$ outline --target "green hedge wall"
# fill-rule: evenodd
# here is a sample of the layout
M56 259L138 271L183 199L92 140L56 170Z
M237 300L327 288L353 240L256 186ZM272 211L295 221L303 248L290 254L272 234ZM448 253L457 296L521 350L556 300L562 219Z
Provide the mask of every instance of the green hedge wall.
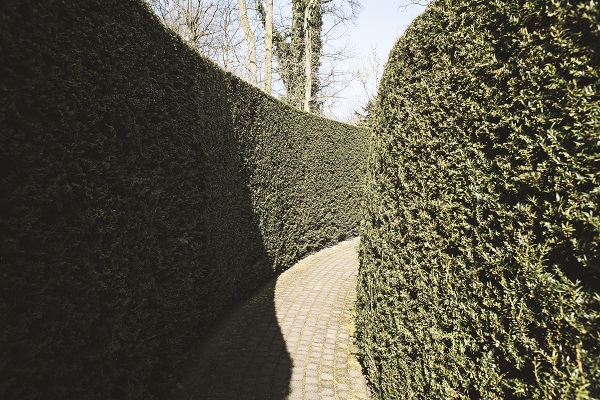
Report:
M374 111L360 252L357 335L360 357L376 398L568 399L600 398L600 81L600 8L595 1L496 0L488 1L438 0L412 23L390 54Z
M360 205L363 194L362 183L366 165L368 133L364 130L297 111L268 96L241 80L231 77L229 93L233 107L234 129L240 143L240 152L249 180L252 203L268 255L273 259L275 268L284 270L301 257L325 246L358 234L360 216Z
M296 112L238 81L187 47L182 41L166 31L141 1L117 0L20 0L0 3L0 399L147 399L169 382L193 341L237 298L250 292L277 269L285 268L305 253L357 231L358 172L365 152L365 139L357 129ZM321 169L308 163L321 161Z

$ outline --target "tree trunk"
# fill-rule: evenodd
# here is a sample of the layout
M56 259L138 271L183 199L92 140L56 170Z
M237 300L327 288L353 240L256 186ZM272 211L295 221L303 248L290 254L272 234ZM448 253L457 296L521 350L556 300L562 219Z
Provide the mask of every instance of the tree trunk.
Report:
M314 0L309 0L306 6L304 16L304 55L305 73L304 96L304 111L311 112L310 107L312 96L312 40L311 11Z
M304 56L304 17L306 5L306 0L292 0L292 20L290 44L290 49L288 57L286 61L285 66L288 83L286 87L287 91L286 95L288 103L299 109L303 109L304 92L304 70L303 66Z
M286 92L285 101L294 107L303 110L318 111L318 105L316 101L320 88L319 78L317 73L319 69L322 44L321 36L322 32L322 12L321 5L332 0L291 0L292 18L290 30L282 32L273 29L273 52L278 60L278 72L282 79ZM260 1L258 11L261 16L262 23L267 29L266 13ZM310 105L306 107L307 70L310 76L309 80L311 84L308 96ZM307 27L310 32L308 40L306 36ZM309 55L307 64L307 53Z
M273 0L267 0L266 19L265 34L265 44L266 48L265 57L265 92L270 95L272 90L272 67L273 45Z
M250 75L249 80L251 84L256 85L257 81L257 73L256 50L256 43L254 34L250 26L248 16L247 9L246 0L238 0L240 15L240 19L245 36L246 41L248 48L248 68Z

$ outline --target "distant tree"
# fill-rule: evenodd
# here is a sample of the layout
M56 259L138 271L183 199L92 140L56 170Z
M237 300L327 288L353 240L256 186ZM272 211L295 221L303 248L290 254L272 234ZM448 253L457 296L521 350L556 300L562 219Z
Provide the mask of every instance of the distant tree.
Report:
M247 70L244 58L243 44L246 38L240 32L241 28L239 18L239 12L233 0L228 0L222 3L220 17L218 21L219 30L218 34L214 35L213 46L217 47L216 56L212 59L224 68L244 78Z
M273 47L273 0L266 0L265 27L265 67L264 65L265 73L265 92L270 95L272 90L272 69Z
M313 56L316 56L315 47L319 45L319 51L321 45L320 38L316 39L315 34L320 36L322 28L322 15L319 9L319 0L308 0L304 12L304 69L305 73L304 86L304 100L303 109L306 111L314 111L314 102L316 95L313 98L313 88L318 89L317 75L315 70L319 66L318 61L313 64Z
M291 0L291 19L290 24L281 26L273 31L273 50L278 62L277 71L285 88L284 100L293 106L306 111L320 113L322 109L324 96L323 89L333 85L338 75L334 71L324 74L320 73L321 61L324 56L332 58L343 56L346 49L336 49L333 53L324 54L323 50L325 41L334 39L338 28L355 19L359 6L358 0ZM266 27L266 11L259 0L258 9L262 22ZM331 17L331 21L327 31L323 32L324 20L327 16Z
M264 86L265 92L271 94L276 83L276 90L284 101L299 109L315 113L322 113L324 104L334 100L351 79L340 70L337 62L350 54L345 46L328 46L344 33L342 29L354 20L360 7L357 0L258 0L145 0L165 25L177 33L190 45L228 70L256 85ZM278 2L283 11L276 15L273 4ZM329 69L323 68L323 59L327 62ZM264 53L263 61L259 61L259 55Z
M433 0L401 0L400 3L400 7L406 8L407 7L411 5L415 5L425 7L429 5Z
M193 47L198 49L201 53L211 57L215 55L216 49L213 43L214 36L219 29L217 21L217 16L223 5L217 0L146 0L165 25L177 33L189 44Z
M365 101L364 105L361 106L361 110L355 110L355 118L357 118L360 123L367 123L370 117L372 109L374 105L379 85L383 72L383 62L378 53L376 48L373 48L360 67L355 70L353 74L354 79L361 84Z
M256 42L254 33L250 25L247 8L246 0L238 0L240 20L244 33L246 41L248 52L248 63L247 67L249 72L249 82L255 86L257 82L257 69L256 46Z
M383 62L377 51L377 48L372 48L369 54L360 67L355 70L353 76L362 86L365 96L369 99L375 98L377 91L383 72Z
M236 0L145 0L150 6L164 25L180 35L184 41L204 55L212 59L226 69L251 82L256 75L250 72L248 60L248 52L244 48L245 37L242 33L238 5Z
M369 99L365 105L361 107L361 111L354 111L354 120L353 124L360 126L364 126L371 127L371 122L372 112L374 107L375 101L374 99Z

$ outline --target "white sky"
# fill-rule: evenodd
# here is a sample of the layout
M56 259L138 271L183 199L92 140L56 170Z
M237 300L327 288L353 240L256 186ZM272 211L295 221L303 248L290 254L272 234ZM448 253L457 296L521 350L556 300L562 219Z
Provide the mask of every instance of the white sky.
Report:
M424 6L412 5L405 7L401 4L406 4L406 0L361 0L362 7L354 27L350 27L347 38L354 49L354 57L344 62L344 67L350 71L367 68L374 48L383 65L387 61L388 55L396 40L405 30L416 16L425 10ZM331 114L325 116L342 121L350 121L355 111L360 111L362 106L366 103L367 96L361 84L355 78L348 87L340 93L342 98L337 101L332 109Z

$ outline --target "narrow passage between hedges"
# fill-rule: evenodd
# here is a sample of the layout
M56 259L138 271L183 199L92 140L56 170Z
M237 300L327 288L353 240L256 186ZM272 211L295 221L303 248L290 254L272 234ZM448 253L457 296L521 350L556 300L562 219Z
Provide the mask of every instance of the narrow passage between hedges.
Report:
M194 357L171 399L369 399L368 390L355 354L352 337L354 331L353 310L358 263L356 249L359 239L352 239L308 257L265 285L254 295L229 313L211 335L196 350Z

